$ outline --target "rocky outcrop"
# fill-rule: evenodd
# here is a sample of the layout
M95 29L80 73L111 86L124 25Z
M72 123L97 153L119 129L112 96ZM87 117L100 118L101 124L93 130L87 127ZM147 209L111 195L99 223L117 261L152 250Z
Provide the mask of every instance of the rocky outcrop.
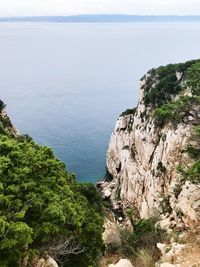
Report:
M150 71L144 76L140 82L140 94L137 108L123 113L118 119L110 141L107 156L107 168L109 173L114 179L110 182L106 182L102 188L106 197L110 198L115 209L123 206L123 210L130 209L137 210L141 218L145 218L161 216L164 225L169 228L182 227L194 227L199 222L200 216L200 187L188 181L183 176L179 169L180 166L191 166L194 161L185 150L190 146L195 146L196 142L193 137L195 127L200 124L200 105L196 102L192 100L192 104L184 110L180 110L179 121L172 118L168 121L160 122L154 115L157 108L177 100L184 97L190 99L194 95L187 83L186 76L188 65L189 67L196 62L191 62L191 64L187 63L183 72L178 71L173 69L171 75L173 75L173 92L166 91L161 95L163 103L159 103L160 99L156 98L156 93L151 103L147 97L152 97L155 88L161 88L166 86L164 78L161 81L160 69Z
M19 131L15 128L14 127L5 109L3 109L0 113L0 133L3 132L12 136L16 136L15 137L19 135Z
M133 267L133 266L129 260L125 259L121 259L117 264L111 264L107 267Z
M51 257L46 258L48 259L41 258L43 259L38 259L40 260L36 263L36 267L58 267L58 265L56 261Z
M175 261L175 257L178 257L178 254L186 248L186 245L184 244L179 244L174 242L170 244L164 244L158 243L157 246L161 252L162 254L162 261L168 262L170 263ZM163 262L161 265L157 264L157 266L163 266Z

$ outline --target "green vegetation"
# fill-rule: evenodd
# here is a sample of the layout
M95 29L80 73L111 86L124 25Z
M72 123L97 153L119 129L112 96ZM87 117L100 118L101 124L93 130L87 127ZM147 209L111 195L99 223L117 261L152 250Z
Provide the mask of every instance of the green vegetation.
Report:
M200 158L200 149L194 147L190 145L186 148L185 152L187 152L190 157L196 159Z
M156 262L153 255L152 255L151 251L145 249L141 249L137 254L136 266L139 267L155 267L155 264Z
M0 100L0 114L2 111L6 106L2 100Z
M129 150L130 149L128 145L127 145L123 147L122 150Z
M196 142L196 147L190 146L186 149L186 151L191 158L195 161L191 166L182 172L185 178L193 183L195 183L199 184L200 182L200 125L197 125L194 130L194 134L193 138Z
M199 185L200 181L200 160L197 160L187 171L187 179L194 183L198 183Z
M119 185L118 186L115 192L115 200L118 201L119 201L121 197L120 198L121 190L121 189Z
M136 111L136 108L132 108L134 109L127 109L126 111L122 112L123 113L119 116L122 117L128 115L132 115L130 114L134 115Z
M159 107L171 101L175 95L179 93L183 89L180 83L182 79L178 80L176 76L176 72L182 73L182 77L185 77L185 74L190 81L190 84L194 78L198 80L199 76L198 75L200 60L192 60L194 61L189 61L185 63L177 64L170 64L164 67L164 66L158 67L160 68L150 70L149 73L150 75L147 80L145 90L144 103L146 106L150 106L154 108ZM194 75L192 74L194 69L196 71ZM196 87L196 82L195 84L191 83Z
M96 266L95 261L101 251L102 245L101 235L102 231L103 216L101 199L93 185L87 184L80 184L75 181L74 175L68 174L65 169L65 165L56 158L51 149L36 144L30 137L24 136L17 138L12 137L5 134L0 134L0 267L8 267L19 266L19 262L27 254L31 261L39 252L43 248L47 249L65 240L71 240L81 248L83 252L78 255L69 255L69 259L70 266L88 267L88 265ZM62 255L57 254L58 259L62 261Z
M199 184L200 182L200 125L199 125L194 128L193 141L196 143L195 147L191 145L190 145L182 152L186 152L193 160L194 162L190 167L183 165L178 164L177 169L181 174L185 180L188 180L193 183Z
M199 105L200 101L199 97L182 96L177 100L170 102L159 107L154 110L153 115L155 119L155 124L158 126L162 127L168 123L170 122L176 126L179 123L183 120L183 118L189 115L192 109L192 106L195 104Z
M172 209L170 203L170 195L166 195L161 201L159 207L161 210L163 214L170 213L171 213Z
M139 255L141 251L145 251L148 255L148 257L145 257L147 262L156 262L159 258L159 252L156 246L158 242L164 242L164 240L167 240L167 235L165 231L159 228L155 228L156 219L152 218L147 220L141 219L143 220L137 220L133 225L133 231L123 230L120 232L121 238L121 243L119 244L113 243L115 244L110 244L109 248L112 252L122 256L122 257L126 257L133 260L133 261L140 262L141 266L146 266L142 265L141 261L145 261L145 259Z
M165 173L166 172L166 168L161 161L160 163L159 161L157 168L157 170L161 172L161 173Z
M192 65L188 70L186 76L187 81L187 85L192 89L192 93L199 96L200 94L200 62L197 63Z

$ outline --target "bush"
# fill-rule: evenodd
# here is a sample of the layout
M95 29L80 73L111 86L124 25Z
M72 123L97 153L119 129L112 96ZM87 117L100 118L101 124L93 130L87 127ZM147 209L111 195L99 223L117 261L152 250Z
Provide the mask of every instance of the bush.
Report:
M159 161L157 168L157 170L163 173L165 173L167 169L166 168L161 161L160 163Z
M187 179L193 183L198 183L199 185L200 181L200 160L197 160L187 171L186 175Z
M172 209L170 203L170 195L165 195L167 196L163 197L162 201L160 203L160 207L162 211L162 213L165 213L163 214L167 213L171 213Z
M2 111L6 106L2 100L0 100L0 114Z
M159 253L156 245L157 245L158 242L163 242L165 238L166 240L167 235L165 231L159 228L155 228L156 219L150 219L146 220L139 220L133 224L133 228L134 228L133 232L128 231L124 229L121 233L121 252L124 256L129 258L134 256L135 258L140 250L146 250L151 251L152 256L156 259L158 259L158 255Z
M193 142L197 143L195 145L195 146L190 145L186 148L184 152L187 152L189 156L193 159L194 163L190 167L184 166L186 167L181 169L183 170L181 172L184 178L188 180L193 183L199 184L200 182L200 138L199 140L200 134L200 127L199 125L194 128L193 138Z
M115 254L118 250L120 246L118 243L112 242L113 243L109 243L107 246L107 249L108 253L113 254Z
M145 249L141 249L137 254L136 264L138 264L135 266L140 267L155 267L155 263L156 263L154 256L151 253L151 252Z
M186 152L187 152L190 157L196 159L200 157L200 149L194 147L190 145L190 146L187 147L185 151Z
M175 95L177 95L183 88L180 80L178 81L176 76L176 72L181 72L183 77L187 76L185 77L189 80L188 83L190 85L194 87L192 88L199 87L198 80L199 82L199 72L200 60L189 61L184 63L178 64L170 64L166 66L162 66L156 69L153 69L148 72L150 75L147 80L145 90L144 103L146 106L150 106L154 108L158 107L171 101ZM199 89L196 90L199 92ZM153 80L152 75L154 78Z
M101 199L94 186L89 184L80 184L76 182L74 176L66 172L65 165L56 158L51 149L38 145L29 138L15 138L4 135L0 135L0 256L1 262L6 267L18 266L19 259L23 258L24 253L27 251L29 255L35 254L42 247L47 248L60 240L71 238L83 248L84 252L79 255L70 257L70 266L75 266L86 267L90 264L94 264L103 246L101 237L103 220L102 205Z
M132 115L130 114L134 115L136 111L136 108L132 108L134 109L128 109L122 113L121 113L120 117L127 116L128 115Z
M199 104L200 102L199 98L195 97L183 96L179 98L179 99L169 103L165 104L154 110L153 115L155 119L155 124L160 127L162 127L166 124L170 122L175 126L182 121L184 117L188 116L190 111L191 111L193 105L195 104Z
M181 89L181 88L175 74L175 69L174 65L169 65L165 67L161 67L156 70L156 78L158 82L154 87L148 88L146 93L144 97L144 102L145 106L149 106L156 107L160 106L171 100L173 95L175 95L182 90Z
M192 93L199 96L200 94L200 64L199 62L195 64L194 64L188 69L187 74L187 85L192 89Z

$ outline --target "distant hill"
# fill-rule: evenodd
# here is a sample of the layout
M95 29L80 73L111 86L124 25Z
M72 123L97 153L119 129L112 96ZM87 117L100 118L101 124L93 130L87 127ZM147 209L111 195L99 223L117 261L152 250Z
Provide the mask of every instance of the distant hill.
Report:
M175 15L169 16L149 16L129 15L79 15L75 16L48 16L26 17L0 17L0 22L52 22L57 23L55 22L66 23L121 23L142 22L200 22L200 16L173 16Z

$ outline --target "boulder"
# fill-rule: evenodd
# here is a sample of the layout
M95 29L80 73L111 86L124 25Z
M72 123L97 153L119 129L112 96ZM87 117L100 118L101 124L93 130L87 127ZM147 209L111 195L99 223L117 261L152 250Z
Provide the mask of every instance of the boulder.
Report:
M121 259L117 264L111 264L107 267L133 267L133 266L129 260L125 259Z

